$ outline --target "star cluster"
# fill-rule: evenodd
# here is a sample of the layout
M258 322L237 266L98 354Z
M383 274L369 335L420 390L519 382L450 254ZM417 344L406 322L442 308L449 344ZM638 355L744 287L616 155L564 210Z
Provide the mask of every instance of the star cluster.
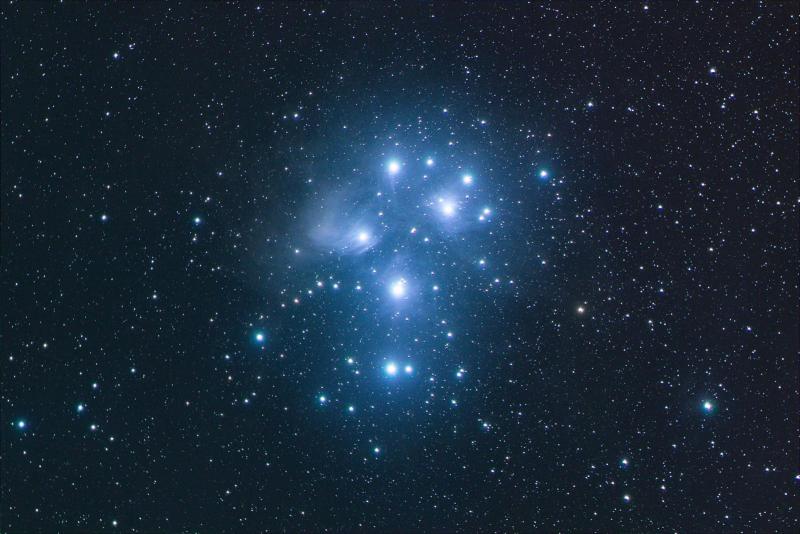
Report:
M4 532L306 532L797 531L798 515L798 207L798 4L615 3L565 4L413 2L382 3L100 4L10 2L2 8L2 372L0 376L0 529Z

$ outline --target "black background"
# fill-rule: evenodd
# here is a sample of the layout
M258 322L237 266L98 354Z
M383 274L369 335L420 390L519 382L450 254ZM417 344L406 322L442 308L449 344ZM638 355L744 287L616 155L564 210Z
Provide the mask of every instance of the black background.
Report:
M377 531L795 531L798 527L798 8L796 3L424 3L102 4L5 2L2 11L2 502L0 527L5 532L130 532ZM465 169L475 171L475 195L493 208L492 220L447 232L423 212L425 200ZM360 255L332 252L310 237L321 213L374 215L385 209L380 244ZM383 273L401 271L421 288L405 307L388 299ZM389 355L414 361L415 376L391 381L380 370ZM383 165L392 156L403 160L402 185L388 189ZM429 181L420 178L428 154L437 160ZM433 240L426 245L407 231L415 224ZM354 356L361 375L345 362Z

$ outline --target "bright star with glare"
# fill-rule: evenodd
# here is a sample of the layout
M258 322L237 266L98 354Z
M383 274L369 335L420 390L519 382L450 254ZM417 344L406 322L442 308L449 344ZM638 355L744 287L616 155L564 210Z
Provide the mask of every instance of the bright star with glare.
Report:
M413 367L410 365L406 365L404 369L406 374L411 374L413 371Z
M434 162L434 161L432 158L428 158L426 161L426 165L429 167L433 166Z
M264 341L265 339L265 338L264 334L259 332L255 336L256 341L260 343Z
M387 167L390 174L396 174L399 172L400 168L400 164L397 160L393 160L388 163Z
M365 231L360 231L358 235L358 241L361 243L366 243L369 239L369 234Z
M407 291L407 282L402 278L392 283L390 290L393 297L398 298L402 298L406 295Z
M441 200L441 211L444 216L448 217L452 217L455 213L456 209L456 205L452 201L446 200Z
M464 185L471 185L473 182L473 177L470 175L465 175L462 177L462 181Z
M391 362L385 366L385 370L387 374L391 376L395 376L397 374L398 370L397 366L395 363Z
M16 424L16 426L20 429L24 429L26 426L26 422L23 420L19 420Z
M709 401L705 401L703 404L703 408L706 412L710 412L712 411L714 407L713 404Z
M545 170L541 170L539 174L539 177L542 179L546 179L549 175L549 173Z

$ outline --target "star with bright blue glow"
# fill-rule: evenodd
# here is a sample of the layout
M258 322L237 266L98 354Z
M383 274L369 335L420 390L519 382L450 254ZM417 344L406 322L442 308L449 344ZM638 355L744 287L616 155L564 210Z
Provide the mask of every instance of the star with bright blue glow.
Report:
M396 280L391 284L390 289L391 294L395 299L400 299L406 296L407 292L407 283L405 279L401 278Z
M453 201L448 199L440 198L438 202L439 202L439 207L442 215L448 218L454 216L456 212L457 208L457 204Z

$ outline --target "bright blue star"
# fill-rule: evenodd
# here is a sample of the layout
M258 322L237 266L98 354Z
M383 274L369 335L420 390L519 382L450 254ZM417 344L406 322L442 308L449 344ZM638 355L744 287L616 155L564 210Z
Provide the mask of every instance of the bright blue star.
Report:
M390 291L392 296L397 299L401 299L405 297L407 293L407 282L404 278L400 278L392 283L390 287Z
M449 199L439 198L438 201L440 213L447 218L453 217L456 213L458 207L457 203Z

